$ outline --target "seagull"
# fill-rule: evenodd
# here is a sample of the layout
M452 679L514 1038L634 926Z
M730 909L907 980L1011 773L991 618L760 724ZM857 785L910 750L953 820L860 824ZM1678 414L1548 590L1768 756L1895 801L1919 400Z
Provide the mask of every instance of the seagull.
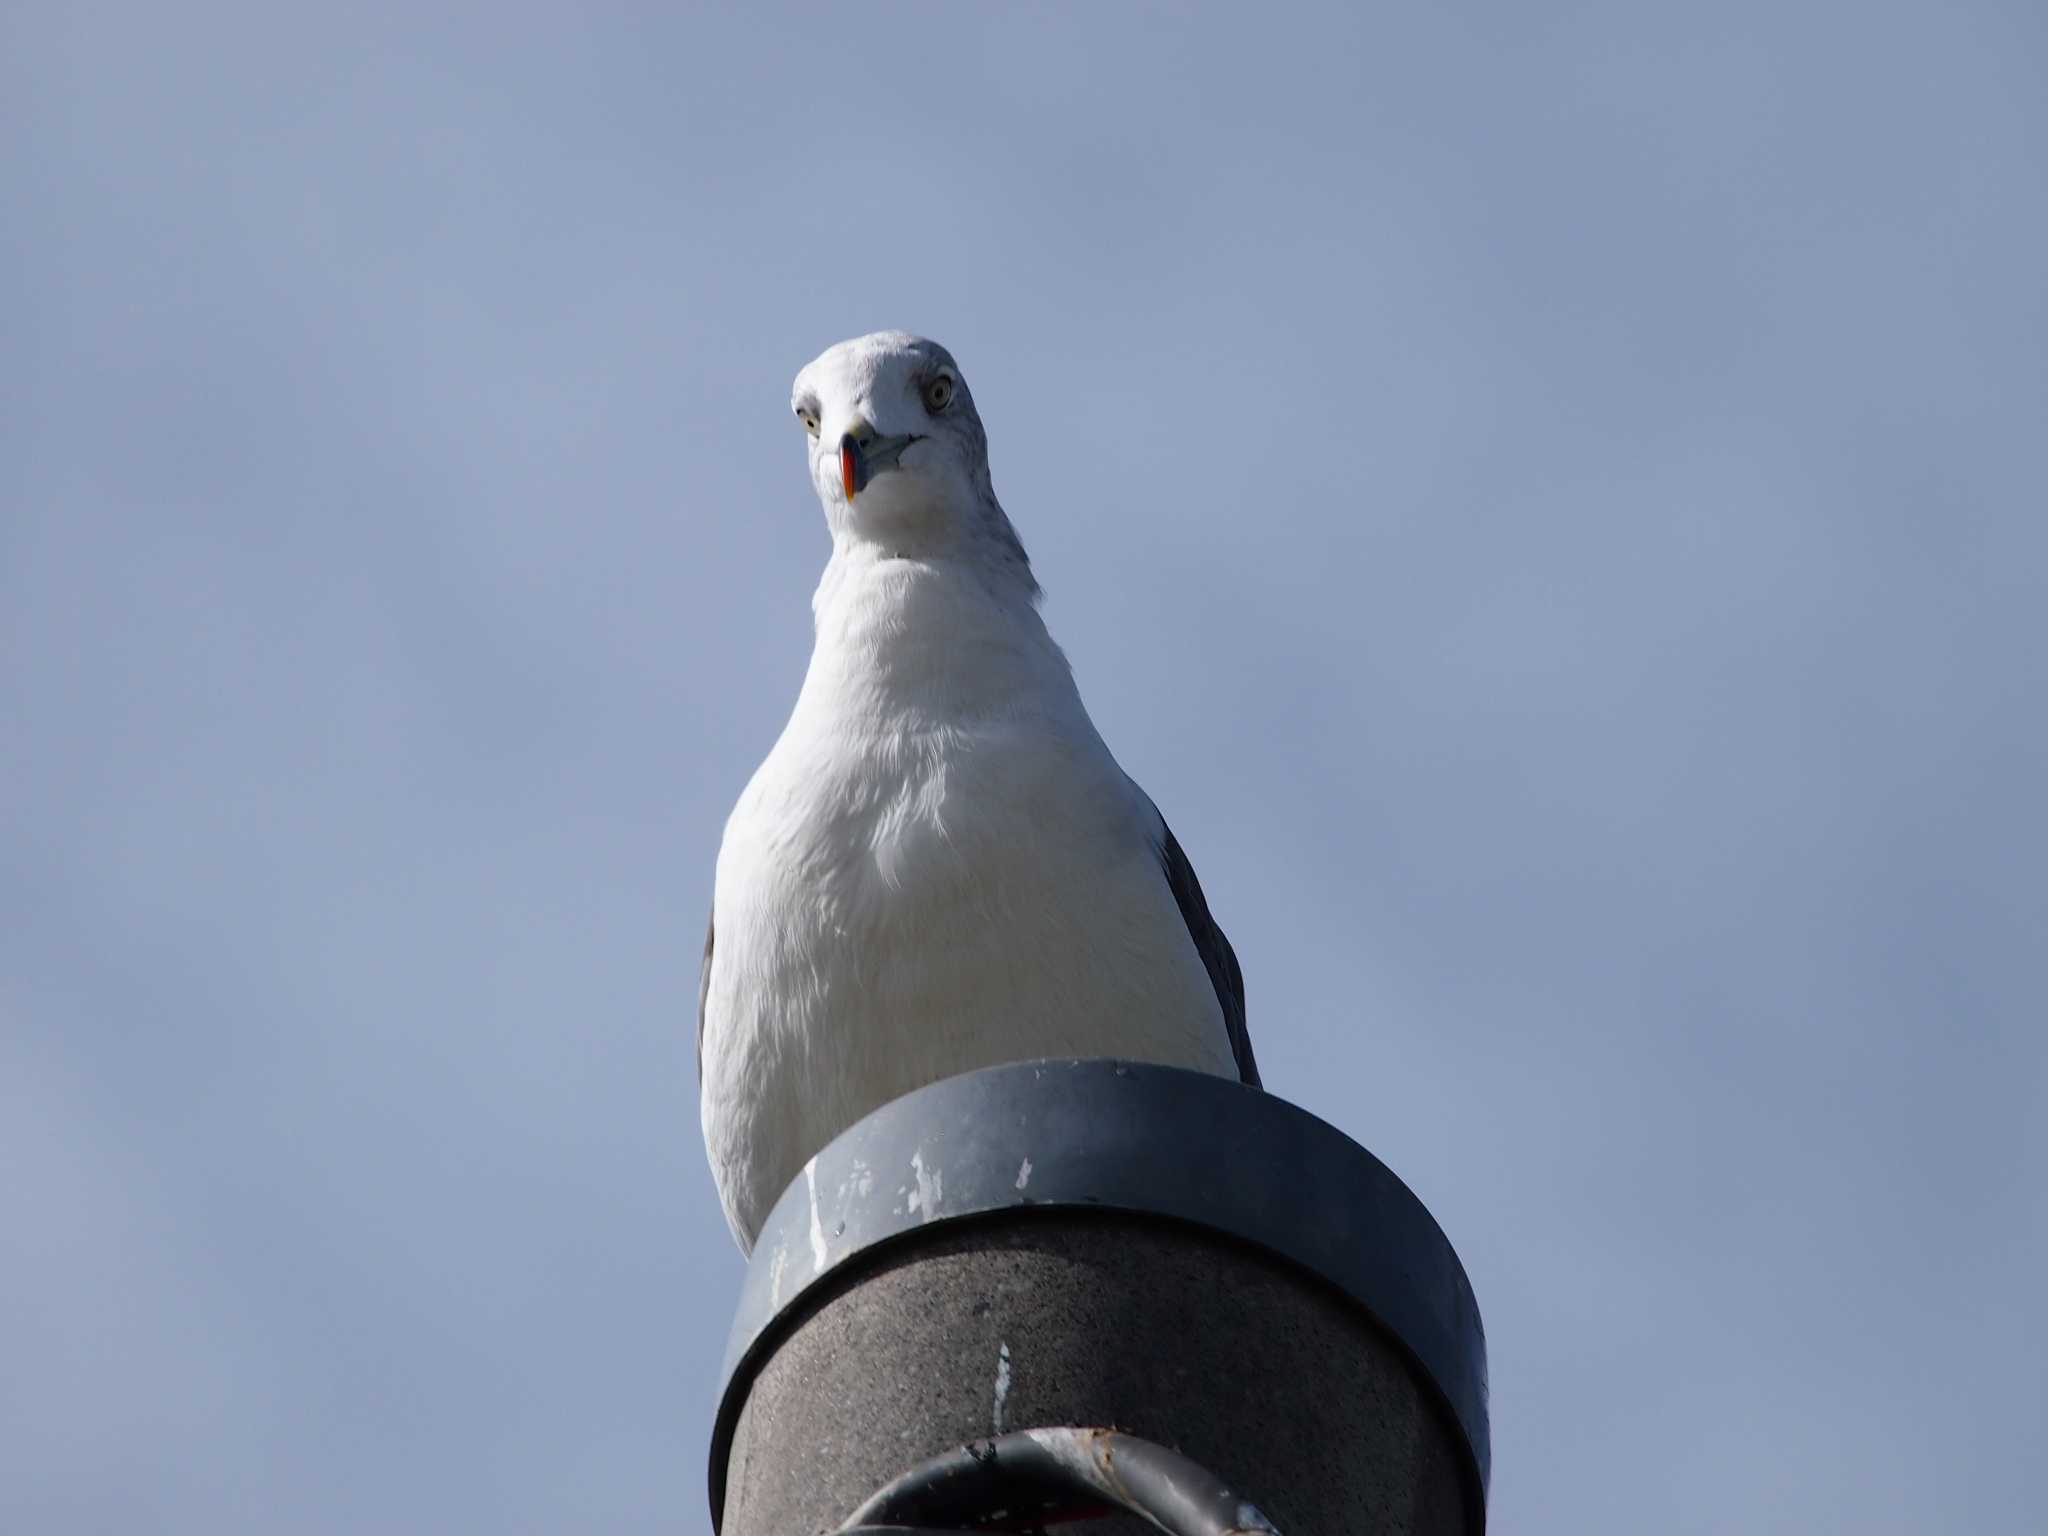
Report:
M791 398L833 547L814 599L815 647L789 723L740 796L723 832L701 974L697 1049L704 1139L725 1214L742 1252L748 1254L774 1202L824 1144L872 1110L913 1089L976 1068L1042 1057L1115 1057L1200 1070L1258 1086L1239 965L1172 830L1104 744L1038 611L1040 591L1021 541L993 492L984 426L952 354L928 339L888 330L834 345L797 373Z

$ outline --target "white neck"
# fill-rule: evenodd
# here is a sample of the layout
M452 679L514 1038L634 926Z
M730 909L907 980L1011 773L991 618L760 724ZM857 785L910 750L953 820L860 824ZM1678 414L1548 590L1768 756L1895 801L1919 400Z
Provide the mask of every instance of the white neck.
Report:
M986 714L1080 707L1068 665L1035 609L1036 589L1026 568L976 557L893 557L862 541L838 540L814 597L816 644L798 708L850 709L903 722L937 724Z

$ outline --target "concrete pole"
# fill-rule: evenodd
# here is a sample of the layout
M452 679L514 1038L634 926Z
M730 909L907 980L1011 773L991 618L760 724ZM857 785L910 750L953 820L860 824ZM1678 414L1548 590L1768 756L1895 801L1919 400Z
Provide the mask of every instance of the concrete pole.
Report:
M1448 1242L1413 1194L1362 1147L1283 1100L1221 1079L1155 1066L1089 1061L1022 1063L946 1080L883 1107L825 1149L772 1212L751 1261L732 1335L711 1455L711 1511L722 1536L800 1536L831 1531L881 1486L925 1458L1011 1430L1054 1425L1115 1427L1176 1449L1212 1471L1291 1536L1358 1536L1375 1531L1460 1536L1483 1531L1489 1453L1483 1332L1470 1286ZM1079 1536L1151 1530L1121 1516L1064 1527Z

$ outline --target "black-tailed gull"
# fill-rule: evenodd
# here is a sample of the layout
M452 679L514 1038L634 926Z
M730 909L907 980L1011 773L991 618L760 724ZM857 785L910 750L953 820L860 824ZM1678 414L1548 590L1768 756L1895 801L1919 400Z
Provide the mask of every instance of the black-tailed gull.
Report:
M982 1066L1035 1057L1114 1056L1193 1068L1257 1083L1237 962L1172 831L1104 745L1037 610L1039 591L1024 550L991 485L984 429L965 381L944 347L894 331L835 345L798 373L792 397L833 544L814 602L816 647L790 721L736 804L724 831L700 993L698 1049L704 1135L725 1212L742 1249L748 1251L774 1200L826 1141L874 1108L920 1085Z

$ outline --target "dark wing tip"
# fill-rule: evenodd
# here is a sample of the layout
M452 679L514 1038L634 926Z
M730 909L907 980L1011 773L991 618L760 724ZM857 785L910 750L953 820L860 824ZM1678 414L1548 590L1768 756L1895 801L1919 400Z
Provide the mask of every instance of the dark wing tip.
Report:
M1215 990L1222 1009L1240 1079L1249 1086L1263 1087L1248 1033L1243 976L1234 950L1211 914L1197 878L1183 849L1162 816L1160 822L1163 836L1162 863L1170 887Z

